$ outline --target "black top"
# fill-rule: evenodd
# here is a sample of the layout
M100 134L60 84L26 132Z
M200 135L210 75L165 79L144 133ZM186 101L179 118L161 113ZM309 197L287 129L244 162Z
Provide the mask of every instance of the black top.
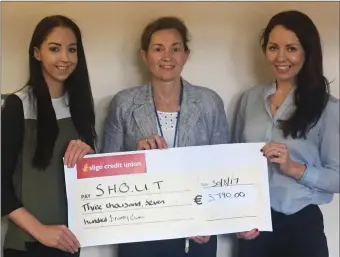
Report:
M18 163L18 158L22 148L24 132L24 118L23 105L21 99L16 95L9 95L6 99L1 115L1 186L1 214L2 216L6 215L23 206L21 202L18 198L15 193L13 181L13 175Z

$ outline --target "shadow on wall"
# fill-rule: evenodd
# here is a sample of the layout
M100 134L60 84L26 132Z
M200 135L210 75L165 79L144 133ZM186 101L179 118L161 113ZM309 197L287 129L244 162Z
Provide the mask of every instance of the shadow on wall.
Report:
M252 67L252 75L255 79L256 80L256 84L263 84L270 83L271 81L271 73L268 66L267 62L265 58L265 52L264 54L261 47L260 37L263 31L259 31L257 39L258 39L255 43L251 45L252 53L253 51L253 55L252 62L253 60Z
M260 32L257 38L253 40L249 46L250 50L245 54L249 54L249 62L244 65L248 65L249 75L242 73L238 74L238 69L235 69L234 73L237 78L239 78L239 84L243 86L240 92L235 93L235 95L230 101L228 105L228 112L227 114L230 119L230 123L231 131L232 133L234 130L234 126L237 114L239 110L239 107L242 95L250 88L257 85L263 85L271 83L271 74L261 48L260 41ZM245 82L240 83L244 80ZM232 58L236 58L235 56Z

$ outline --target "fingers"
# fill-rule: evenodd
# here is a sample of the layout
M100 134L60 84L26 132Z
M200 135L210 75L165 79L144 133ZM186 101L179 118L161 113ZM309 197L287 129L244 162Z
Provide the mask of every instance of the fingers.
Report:
M207 243L209 241L210 237L211 236L193 236L195 237L190 237L190 239L199 244Z
M261 150L268 159L275 158L280 158L281 156L281 160L285 160L288 155L288 150L286 145L284 144L270 143L264 146Z
M70 159L71 155L76 143L76 140L71 140L64 155L64 164L68 166L69 162L70 164Z
M164 149L168 148L168 146L166 142L163 137L162 137L158 135L154 135L154 138L158 146L158 149Z
M80 244L75 235L70 231L68 227L64 226L62 226L62 229L66 236L67 236L68 240L75 251L76 250L79 248L80 248Z
M57 248L66 252L69 252L73 254L75 252L75 248L73 248L71 244L70 244L67 239L66 241L65 235L60 236L57 240L58 242Z
M287 150L283 149L273 148L274 149L270 149L266 152L264 154L269 160L269 161L273 163L277 163L282 164L287 162L288 160L288 154Z
M67 241L67 237L64 231L63 230L62 226L56 226L55 228L51 227L49 228L52 228L52 231L50 231L50 235L52 235L52 237L55 240L54 243L50 244L47 245L53 247L54 247L66 252L74 253L75 251L75 249L69 241L68 239ZM53 229L54 231L55 233L53 233ZM53 235L54 234L54 237Z
M70 167L74 167L77 162L81 159L87 154L93 152L92 148L88 145L80 140L71 140L67 149L64 156L64 164L68 166L70 169Z
M151 149L157 149L158 147L155 139L151 137L152 138L147 138L146 141L150 146Z
M269 143L265 145L261 150L264 154L265 153L272 149L275 149L279 151L287 151L287 146L286 144L276 143Z
M157 135L152 135L154 136L144 138L137 143L137 150L143 150L160 149L164 149L168 147L165 141L161 136Z
M237 234L238 238L247 239L245 240L250 240L254 239L259 236L260 232L259 233L258 229L252 229L251 231L243 232Z
M149 143L149 139L144 139L140 140L137 144L137 150L148 150L152 149L152 145Z
M89 153L91 148L86 144L84 143L82 143L77 150L76 150L73 158L70 165L72 167L74 167L78 161L82 159L85 155Z
M254 234L248 237L248 240L252 240L256 238L260 235L260 232L258 231L257 230Z

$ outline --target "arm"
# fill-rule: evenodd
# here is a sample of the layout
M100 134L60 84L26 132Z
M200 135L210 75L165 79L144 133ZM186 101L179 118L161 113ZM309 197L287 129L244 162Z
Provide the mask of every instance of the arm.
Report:
M244 93L240 98L237 105L235 110L236 112L234 116L235 118L233 123L232 132L232 143L242 143L243 141L242 134L243 136L244 124L244 119L246 103L246 98Z
M13 182L13 174L18 163L18 159L22 148L24 131L24 117L22 101L18 96L14 95L7 96L1 115L1 158L1 212L2 216L10 214L14 211L22 207L22 204L16 195Z
M339 101L335 104L331 102L332 106L327 106L324 115L321 126L320 133L320 137L319 152L321 160L321 166L315 167L317 166L309 165L307 163L307 168L304 173L304 174L299 182L304 185L313 188L330 193L339 193L339 184L340 180L339 171L339 125Z
M230 141L229 129L223 102L221 98L217 95L214 101L216 104L216 111L213 111L217 114L214 116L212 129L211 144L222 144L229 143Z
M36 236L34 232L39 225L41 225L39 221L26 211L16 194L13 182L13 174L18 162L19 155L22 149L24 133L24 115L22 101L17 95L11 95L7 97L1 116L1 162L1 210L2 216L8 215L9 219L11 220L20 227L32 235Z
M122 119L121 115L122 115L120 106L119 105L120 102L117 94L111 101L109 113L106 122L104 130L104 135L102 152L105 153L116 152L123 151L124 145L124 135Z
M2 216L7 215L9 219L22 229L29 233L40 242L48 246L58 248L65 251L75 252L73 249L77 248L77 243L73 234L64 226L46 226L42 224L22 206L23 205L16 195L13 182L13 174L17 166L19 155L21 151L24 137L24 115L22 102L18 96L14 95L9 95L6 100L5 105L2 111L1 120L1 149L1 198Z

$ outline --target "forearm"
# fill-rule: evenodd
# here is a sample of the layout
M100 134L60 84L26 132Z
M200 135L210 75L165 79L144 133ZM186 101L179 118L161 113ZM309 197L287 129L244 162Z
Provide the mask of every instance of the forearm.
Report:
M18 226L27 232L31 235L38 240L39 238L39 229L41 228L42 224L31 214L23 207L17 209L9 214L8 218Z

